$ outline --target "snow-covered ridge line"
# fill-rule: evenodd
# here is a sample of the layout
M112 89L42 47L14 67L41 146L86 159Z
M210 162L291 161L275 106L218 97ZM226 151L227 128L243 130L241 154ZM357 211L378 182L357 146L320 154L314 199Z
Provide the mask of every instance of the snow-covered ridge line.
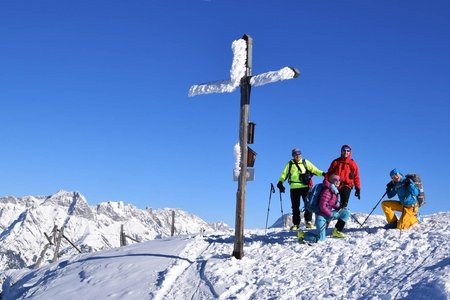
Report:
M59 229L64 228L64 235L84 253L110 249L120 246L121 225L125 234L130 237L126 240L130 244L136 241L146 241L170 236L172 228L172 213L175 212L174 235L195 234L228 230L227 225L221 222L213 223L208 223L196 216L180 209L171 208L157 209L139 209L132 205L121 202L104 202L94 206L90 206L83 195L78 192L69 192L61 190L53 195L47 196L30 196L19 198L9 196L0 198L0 271L11 269L29 267L35 264L48 241L45 234L51 237L54 226ZM79 252L66 241L62 240L59 254L62 258L71 256ZM44 261L50 262L54 257L55 245L50 245L44 256Z

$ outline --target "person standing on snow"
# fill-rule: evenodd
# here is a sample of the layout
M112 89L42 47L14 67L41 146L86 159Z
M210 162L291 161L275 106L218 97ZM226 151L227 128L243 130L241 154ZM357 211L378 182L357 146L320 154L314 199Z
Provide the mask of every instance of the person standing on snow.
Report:
M417 197L419 194L419 190L411 179L404 176L402 174L396 167L390 172L391 180L387 185L387 195L389 199L398 194L399 201L391 200L382 201L382 207L388 223L385 227L387 229L394 228L403 229L407 229L416 224L419 223L418 215L419 205L418 207ZM394 212L395 211L402 212L400 219L398 220Z
M320 241L324 241L326 237L326 233L327 223L333 220L337 220L335 227L332 234L333 237L344 238L347 236L342 231L351 214L349 210L346 208L339 209L338 201L339 193L338 189L341 183L341 178L337 175L333 174L328 176L328 179L323 179L322 189L318 201L319 210L316 214L315 224L317 229L317 234L310 232L298 231L298 237L299 241L315 242Z
M355 161L351 158L352 150L349 145L346 144L341 147L341 155L338 159L333 160L327 172L327 174L335 174L339 176L341 180L341 185L339 189L340 197L340 208L347 208L352 188L355 187L355 197L360 198L360 181L359 170L358 166ZM325 179L328 179L326 174Z
M294 230L298 230L300 222L300 196L302 197L304 204L306 200L310 186L312 174L319 176L325 176L325 172L320 170L307 159L302 159L301 151L297 148L294 148L291 152L293 159L288 162L282 172L278 182L277 186L281 193L285 193L285 186L284 188L283 183L287 178L290 186L290 195L292 207L292 218L293 226L289 229ZM313 228L312 219L312 213L305 209L304 215L306 228Z

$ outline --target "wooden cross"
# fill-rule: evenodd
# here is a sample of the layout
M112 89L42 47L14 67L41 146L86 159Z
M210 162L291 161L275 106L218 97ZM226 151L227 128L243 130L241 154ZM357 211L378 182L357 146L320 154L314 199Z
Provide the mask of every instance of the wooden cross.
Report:
M243 249L245 196L247 179L248 133L250 97L251 86L259 86L277 81L290 79L298 77L300 73L297 69L289 67L282 68L278 71L267 72L256 76L252 76L252 56L253 40L249 35L245 35L240 39L232 42L233 58L230 74L230 80L224 80L191 86L189 93L190 97L202 94L233 92L239 85L241 90L240 113L239 140L240 154L240 170L238 180L238 187L236 199L236 211L235 234L234 250L232 255L237 259L241 259L244 255Z

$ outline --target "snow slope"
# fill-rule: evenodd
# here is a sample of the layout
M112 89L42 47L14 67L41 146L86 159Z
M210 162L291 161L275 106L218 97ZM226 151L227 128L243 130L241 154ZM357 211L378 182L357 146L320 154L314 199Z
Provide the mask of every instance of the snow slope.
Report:
M175 213L174 235L192 234L203 232L215 232L229 229L224 223L208 223L196 216L179 209L148 209L142 210L122 202L104 202L94 206L89 206L85 198L79 192L68 192L62 190L50 196L29 196L21 198L9 197L0 198L0 271L11 269L17 269L34 266L43 252L43 263L53 260L56 249L53 228L63 229L64 236L77 246L82 253L92 252L111 249L120 246L120 234L122 225L126 235L137 241L147 241L170 236L172 227L172 213ZM62 239L61 246L57 252L60 257L67 258L79 253L66 239ZM44 250L49 241L44 234L49 236L53 243L45 252ZM126 243L135 243L130 239L126 238ZM0 273L0 286L3 279L2 273Z
M297 243L295 234L281 228L270 228L265 235L263 230L249 230L245 232L244 258L240 261L232 257L234 237L227 234L188 235L145 242L92 254L83 254L33 270L7 271L1 299L81 299L141 299L450 299L450 212L425 216L425 222L405 231L383 229L384 219L381 215L372 215L367 222L367 227L362 229L354 222L348 224L347 239L335 239L330 237L324 242L311 246ZM367 215L355 214L361 222Z

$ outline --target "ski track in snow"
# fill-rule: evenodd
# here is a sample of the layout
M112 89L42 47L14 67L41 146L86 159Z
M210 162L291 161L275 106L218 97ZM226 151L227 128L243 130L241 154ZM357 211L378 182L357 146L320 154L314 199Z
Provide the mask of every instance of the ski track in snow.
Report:
M449 276L450 250L448 235L445 243L440 235L435 239L431 238L435 231L449 232L448 225L433 222L417 225L408 231L382 229L382 218L374 219L367 228L361 228L355 223L350 223L347 230L348 239L335 239L330 237L324 242L310 246L297 243L295 233L276 229L269 229L268 235L264 235L262 230L247 230L245 236L244 257L241 261L228 256L233 251L233 238L221 236L199 238L188 244L182 256L188 257L192 262L175 262L166 275L155 299L311 299L315 298L326 299L346 298L351 299L403 299L407 298L422 299L428 298L426 288L429 278L434 278L432 273L444 269ZM334 225L332 222L327 232L329 236ZM435 296L439 291L428 291ZM446 294L442 292L442 299L447 299ZM224 253L223 257L216 253ZM356 248L358 253L353 253Z
M197 236L188 244L180 255L188 259L183 261L175 260L167 272L160 274L160 289L154 293L152 293L152 297L156 300L161 299L202 299L211 295L216 296L212 286L206 282L205 277L201 275L203 271L206 261L202 259L202 253L204 253L210 245L199 236ZM176 288L179 286L192 286L191 290L182 289Z

